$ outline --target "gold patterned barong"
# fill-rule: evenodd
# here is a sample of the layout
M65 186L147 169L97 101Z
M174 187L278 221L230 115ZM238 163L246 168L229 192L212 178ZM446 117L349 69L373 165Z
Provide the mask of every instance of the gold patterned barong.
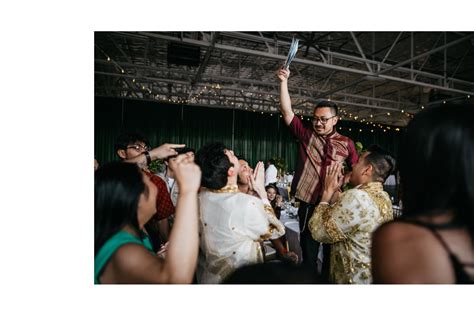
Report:
M332 282L342 284L367 284L372 282L371 267L371 240L372 234L379 225L393 219L392 205L388 193L384 191L382 183L378 182L372 182L349 190L341 194L340 199L332 206L322 203L317 206L309 222L309 227L314 239L321 242L331 244L330 271L330 278Z

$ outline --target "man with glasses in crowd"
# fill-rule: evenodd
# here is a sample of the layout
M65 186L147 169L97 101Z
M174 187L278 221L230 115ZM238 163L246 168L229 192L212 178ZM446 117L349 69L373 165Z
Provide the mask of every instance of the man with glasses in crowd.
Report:
M136 133L122 133L116 140L114 148L119 158L125 162L132 163L136 163L157 187L157 195L156 204L157 212L145 226L155 251L160 250L161 245L167 241L169 234L169 229L168 217L175 213L175 209L168 190L166 182L159 177L148 170L148 165L153 161L159 159L164 159L168 157L178 155L176 149L184 147L186 145L170 144L164 144L155 148L150 148L147 138L140 134Z
M335 126L338 121L338 109L335 103L328 101L319 102L315 107L311 127L305 127L300 119L293 113L288 87L289 70L282 68L276 73L280 83L280 108L284 121L291 131L299 141L298 157L295 175L292 182L291 191L300 203L298 211L300 231L300 242L302 250L303 264L311 267L311 269L317 270L317 258L320 244L314 240L308 228L308 222L311 217L316 206L320 201L327 169L336 162L346 161L349 167L357 162L358 156L352 140L337 133ZM322 278L327 281L329 273L329 245L325 245L322 272Z

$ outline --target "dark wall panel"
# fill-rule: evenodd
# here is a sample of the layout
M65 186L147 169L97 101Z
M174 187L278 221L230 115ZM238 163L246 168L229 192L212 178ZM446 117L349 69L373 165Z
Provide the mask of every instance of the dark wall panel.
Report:
M165 142L176 143L184 143L188 146L198 149L204 144L211 141L220 141L232 148L236 154L246 157L252 167L259 160L264 160L274 156L282 157L285 161L289 170L294 170L296 161L297 141L290 133L280 116L228 109L219 109L181 105L122 99L96 97L95 102L95 153L101 164L116 159L113 149L115 138L124 130L140 132L150 139L151 146L157 146ZM392 129L385 132L378 128L372 133L367 125L354 122L342 121L337 125L341 134L351 137L355 142L360 141L366 148L371 144L378 144L395 154L400 134ZM305 117L304 124L310 124Z

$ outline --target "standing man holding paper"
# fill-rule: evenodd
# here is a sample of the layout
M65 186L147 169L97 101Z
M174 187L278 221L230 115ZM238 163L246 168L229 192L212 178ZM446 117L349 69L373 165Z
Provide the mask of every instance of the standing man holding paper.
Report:
M305 127L300 119L293 113L288 87L289 70L282 68L276 73L280 83L280 108L284 121L291 131L299 141L299 145L296 172L292 183L291 190L300 204L298 212L300 231L300 242L302 250L303 264L308 266L312 269L317 269L317 257L320 244L313 239L308 228L308 222L321 198L326 173L328 168L335 163L346 161L350 167L358 161L358 156L353 141L349 138L337 133L335 126L338 121L338 109L335 103L328 101L319 102L314 109L312 127ZM324 258L322 276L324 280L328 280L329 270L329 244L324 249Z

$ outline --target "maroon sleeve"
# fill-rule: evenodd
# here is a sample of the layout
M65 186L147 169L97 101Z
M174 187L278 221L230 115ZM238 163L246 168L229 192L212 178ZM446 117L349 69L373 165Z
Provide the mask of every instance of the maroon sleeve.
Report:
M157 196L156 203L157 213L153 216L155 220L160 220L166 218L175 213L175 209L169 194L166 183L159 177L151 173L145 172L150 179L156 186L158 190L157 191Z
M296 137L301 141L305 143L307 142L311 134L311 131L308 131L308 129L304 127L302 122L299 117L295 114L289 126L290 130L294 135Z
M358 160L358 155L353 142L351 139L348 139L348 149L349 153L347 159L346 157L346 162L352 167Z

